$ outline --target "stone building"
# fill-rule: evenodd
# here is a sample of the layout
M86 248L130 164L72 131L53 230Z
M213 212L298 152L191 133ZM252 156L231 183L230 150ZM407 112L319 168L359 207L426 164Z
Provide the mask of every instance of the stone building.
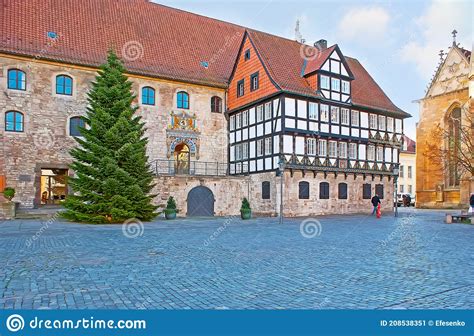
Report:
M400 162L398 184L398 193L403 194L409 194L413 198L416 193L416 142L404 135L404 139L402 148L400 151Z
M425 97L419 100L420 110L420 120L417 127L417 155L416 162L417 178L416 182L417 188L417 207L432 208L459 207L463 208L467 207L470 193L474 191L474 178L469 174L460 174L457 166L434 160L430 155L434 144L441 141L441 149L447 149L450 141L459 141L454 138L459 137L459 127L468 123L465 119L468 114L474 115L473 96L474 92L473 79L473 68L471 56L471 51L459 47L455 40L456 31L453 31L454 41L446 56L441 52L442 59L428 88ZM453 132L448 139L444 137L440 139L434 136L437 126L442 130L448 130Z
M107 49L114 48L124 62L135 93L138 112L146 123L150 166L156 176L157 204L163 204L170 194L176 198L181 215L238 215L242 197L249 198L254 214L274 215L279 212L282 198L284 215L290 216L367 211L370 197L376 192L384 197L384 210L390 210L393 203L393 168L397 164L402 143L403 119L410 116L396 107L358 61L344 55L337 45L329 46L323 39L313 46L142 0L123 1L27 1L2 0L0 49L0 107L5 126L0 129L0 182L17 190L16 201L26 208L59 204L70 192L66 177L75 173L68 168L71 158L68 152L73 146L87 106L87 93L96 75L98 66L105 61Z

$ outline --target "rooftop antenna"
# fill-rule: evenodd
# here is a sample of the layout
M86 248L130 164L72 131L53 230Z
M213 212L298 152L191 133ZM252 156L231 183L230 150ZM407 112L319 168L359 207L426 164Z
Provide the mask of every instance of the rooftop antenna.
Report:
M300 31L300 22L298 18L296 22L295 33L295 40L300 43L304 43L304 38L303 40L302 35Z

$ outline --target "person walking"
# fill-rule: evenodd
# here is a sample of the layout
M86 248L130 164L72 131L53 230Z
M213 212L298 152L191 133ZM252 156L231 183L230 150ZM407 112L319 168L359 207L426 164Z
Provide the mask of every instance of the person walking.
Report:
M372 197L371 202L373 206L373 211L371 215L375 215L376 214L378 205L381 204L381 201L378 195L377 194Z
M468 212L472 214L474 214L474 193L471 193L470 199L469 204L470 202L470 207Z

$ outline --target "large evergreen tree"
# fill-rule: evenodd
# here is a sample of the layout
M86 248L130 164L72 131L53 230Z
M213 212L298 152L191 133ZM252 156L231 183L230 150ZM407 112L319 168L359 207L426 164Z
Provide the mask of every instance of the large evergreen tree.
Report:
M85 119L87 127L80 130L82 138L75 138L79 145L70 152L74 160L70 167L76 174L67 181L75 193L68 196L64 204L66 211L62 214L70 220L95 223L120 222L132 218L143 220L152 220L156 215L155 211L157 207L152 204L152 200L155 195L151 195L153 177L149 167L146 153L147 139L144 135L144 124L135 113L138 107L131 105L136 96L131 91L131 83L124 74L124 66L115 53L110 51L107 58L107 63L102 66L88 95L89 105Z

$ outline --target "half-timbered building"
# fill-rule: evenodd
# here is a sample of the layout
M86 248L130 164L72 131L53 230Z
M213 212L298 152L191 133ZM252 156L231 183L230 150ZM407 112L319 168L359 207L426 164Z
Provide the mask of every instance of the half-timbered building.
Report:
M123 59L135 93L139 112L147 126L149 164L156 175L157 204L162 204L169 195L175 196L182 215L238 215L241 198L248 197L255 214L276 215L282 207L285 215L296 216L367 211L370 197L378 193L387 211L393 204L393 168L397 164L403 131L403 119L410 116L395 106L357 59L345 55L337 45L330 46L323 40L311 45L141 0L119 2L110 0L56 1L43 2L39 0L24 2L2 0L2 34L0 41L0 107L5 126L0 130L1 140L0 185L15 187L21 207L28 208L58 204L70 192L66 177L75 173L68 168L71 161L68 151L72 146L87 105L87 91L109 48L114 48Z

